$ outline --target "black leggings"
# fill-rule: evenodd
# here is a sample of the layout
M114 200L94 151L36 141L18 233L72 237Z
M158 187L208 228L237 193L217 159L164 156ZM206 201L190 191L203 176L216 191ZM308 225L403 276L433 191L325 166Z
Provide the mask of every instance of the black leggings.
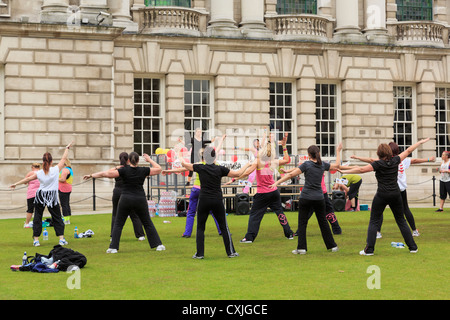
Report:
M397 225L400 230L406 244L410 250L416 250L417 246L413 238L407 223L404 217L402 197L400 192L385 194L381 194L377 192L373 198L367 237L367 243L365 251L367 253L373 253L375 245L377 232L380 228L383 220L383 212L388 204L393 214Z
M111 231L110 236L112 236L112 232L115 222L115 217L116 219L118 205L122 192L122 188L115 187L113 191L112 202L113 207L112 212L111 227ZM140 238L140 237L144 236L144 233L141 221L135 212L130 212L129 216L132 222L134 231L136 238Z
M119 249L119 243L123 227L130 212L135 212L139 218L144 228L150 247L154 248L162 244L156 228L150 218L148 210L148 204L145 196L138 196L126 194L122 194L119 201L117 213L112 233L112 240L110 246L111 249Z
M52 207L47 206L48 210L50 213L52 218L52 222L55 232L56 236L63 236L65 227L62 218L59 204L57 204ZM33 237L39 237L42 232L42 219L45 207L46 206L38 202L34 202L35 211L33 221Z
M326 218L325 207L325 202L323 199L319 200L312 200L301 198L299 200L298 230L298 244L297 249L302 249L307 250L306 231L309 218L312 210L316 213L316 217L319 225L322 237L327 249L333 248L337 246L335 242Z
M275 212L282 227L286 238L294 234L293 233L290 227L286 216L284 213L281 203L281 199L279 190L275 190L275 191L267 193L256 193L253 199L253 204L249 214L248 228L247 233L245 236L246 240L254 241L258 234L261 222L268 207L269 207Z
M412 213L409 207L408 203L406 190L402 191L401 192L402 202L403 208L403 212L408 223L412 231L416 230L416 227L414 218ZM380 221L380 225L378 229L379 233L381 231L381 227L383 220L383 215L381 215Z
M228 226L225 214L225 209L223 203L223 199L219 198L213 199L200 196L197 206L197 230L196 234L197 256L204 256L204 235L206 222L211 210L219 226L227 255L235 254L235 249L232 240L230 232Z

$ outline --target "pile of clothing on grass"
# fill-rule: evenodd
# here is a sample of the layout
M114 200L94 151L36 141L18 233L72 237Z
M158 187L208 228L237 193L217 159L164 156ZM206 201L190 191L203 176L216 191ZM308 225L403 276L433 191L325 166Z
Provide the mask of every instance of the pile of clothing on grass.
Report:
M55 245L48 255L43 255L38 253L34 256L27 257L27 261L21 265L13 265L9 268L14 271L27 271L43 273L55 273L61 271L66 271L70 268L74 270L73 268L83 268L87 262L87 258L83 254L68 248L66 248L60 245Z

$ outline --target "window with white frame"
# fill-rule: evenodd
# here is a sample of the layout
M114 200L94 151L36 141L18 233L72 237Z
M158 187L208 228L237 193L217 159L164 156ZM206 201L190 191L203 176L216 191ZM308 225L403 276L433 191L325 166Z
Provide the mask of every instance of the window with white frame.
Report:
M450 88L436 88L435 103L435 111L436 133L436 156L441 157L443 151L450 151Z
M293 148L292 142L293 142L294 115L293 104L293 85L289 82L270 82L269 87L270 94L269 98L270 108L270 129L276 131L276 140L279 141L283 139L285 133L288 133L288 136L286 146L289 154L292 154ZM282 146L280 145L278 150L279 154L282 154Z
M322 157L335 157L337 148L338 138L337 140L338 130L338 115L337 84L316 84L315 92L316 100L316 145L319 147Z
M162 100L161 93L161 79L141 78L134 78L134 125L133 129L134 137L134 150L141 155L144 153L150 154L154 154L157 148L161 147L162 141L162 111L161 104Z
M208 132L212 127L211 97L210 90L210 81L202 79L185 79L184 86L184 125L186 132L186 134L189 133L190 137L186 135L185 139L189 139L194 136L195 129L200 127L203 132Z
M413 144L414 124L413 96L413 88L410 86L394 86L394 136L393 140L397 143L401 152L405 150Z

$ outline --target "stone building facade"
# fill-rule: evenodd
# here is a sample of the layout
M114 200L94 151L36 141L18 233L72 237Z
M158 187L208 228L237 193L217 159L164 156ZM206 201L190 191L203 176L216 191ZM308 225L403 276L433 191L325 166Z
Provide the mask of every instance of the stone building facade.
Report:
M111 167L122 151L154 152L156 148L172 148L178 137L190 133L198 126L211 135L227 134L225 149L231 153L235 145L248 145L265 125L290 134L289 149L291 154L305 154L308 145L319 144L324 158L333 160L339 140L344 144L343 160L348 160L352 154L374 156L379 143L394 140L404 147L425 136L433 139L412 156L424 158L436 156L439 163L442 150L450 150L450 62L449 39L450 0L422 1L422 6L414 7L402 0L313 0L309 1L271 0L0 0L0 187L0 208L18 207L24 204L23 191L6 192L7 186L26 174L31 162L39 161L44 152L50 151L56 160L62 153L62 147L72 140L76 142L70 156L77 173L76 182L80 183L82 175ZM421 184L436 174L437 163L427 163L410 169L408 181L412 184L410 198L421 199L430 204L431 182ZM373 175L365 175L364 198L370 199L375 189ZM80 186L80 192L72 198L81 200L90 193L90 187ZM105 197L110 198L111 182L104 183Z

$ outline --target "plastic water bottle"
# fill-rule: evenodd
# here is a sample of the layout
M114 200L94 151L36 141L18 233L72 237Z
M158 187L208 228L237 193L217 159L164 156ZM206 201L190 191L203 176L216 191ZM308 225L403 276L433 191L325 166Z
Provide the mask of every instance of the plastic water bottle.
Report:
M25 251L22 259L22 265L26 265L28 263L27 260L27 254Z
M74 238L78 238L78 230L77 226L75 226L74 233Z
M397 248L405 248L405 244L404 244L401 242L391 242L391 246Z
M43 235L43 240L48 240L48 232L46 228L44 228Z

